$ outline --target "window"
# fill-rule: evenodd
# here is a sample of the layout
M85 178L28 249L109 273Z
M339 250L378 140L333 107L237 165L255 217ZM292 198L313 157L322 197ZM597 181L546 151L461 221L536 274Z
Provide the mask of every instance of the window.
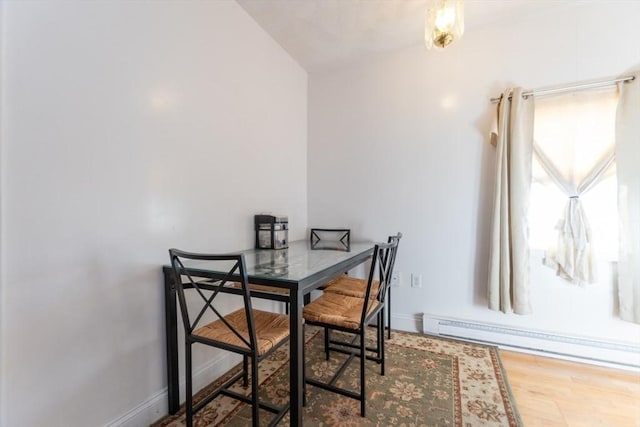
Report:
M530 206L530 245L533 252L546 251L546 261L558 246L558 227L563 217L570 222L574 220L571 213L565 213L571 196L575 196L568 187L576 188L593 174L596 167L614 149L615 133L615 118L618 95L614 88L576 92L570 94L536 99L534 134L535 144L555 170L555 179L538 156L534 155L532 170L533 177ZM617 197L615 159L587 190L578 195L589 231L589 251L597 262L615 260L617 256L618 240ZM578 279L569 281L581 284L592 281Z

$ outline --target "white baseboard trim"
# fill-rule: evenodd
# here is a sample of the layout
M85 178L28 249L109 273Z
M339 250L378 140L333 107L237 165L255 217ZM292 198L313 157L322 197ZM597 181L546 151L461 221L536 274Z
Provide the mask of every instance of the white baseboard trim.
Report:
M168 414L168 393L166 387L150 397L121 416L106 424L105 427L146 427ZM234 366L241 361L241 358L232 356L228 353L215 358L193 372L193 386L194 390L199 390L224 374ZM184 393L185 385L185 381L182 377L180 380L181 400Z
M391 328L394 329L410 332L423 332L423 318L422 314L411 315L405 314L391 314Z
M564 359L605 366L634 370L640 369L640 346L632 344L530 330L494 324L469 321L432 315L425 313L423 317L423 333L428 334L461 339L495 345L507 349L526 352Z

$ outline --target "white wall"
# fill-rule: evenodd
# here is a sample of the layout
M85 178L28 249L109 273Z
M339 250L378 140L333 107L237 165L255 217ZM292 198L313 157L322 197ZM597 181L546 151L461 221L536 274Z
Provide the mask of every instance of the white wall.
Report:
M234 2L4 1L1 39L4 46L2 102L1 229L2 260L1 307L1 426L98 426L116 419L166 388L161 265L167 263L170 246L197 251L232 251L253 246L253 215L263 210L289 214L292 238L303 238L307 225L307 74ZM198 353L196 365L203 363L203 353Z
M2 310L4 298L3 293L4 271L2 263L2 241L3 229L2 225L3 219L2 207L3 201L2 174L3 152L4 130L3 124L4 99L3 95L4 91L4 37L0 36L0 415L3 412L3 388L1 383L1 379L3 374L4 354L2 350L3 334L3 321ZM2 2L0 2L0 35L4 35L4 7ZM2 425L2 417L0 416L0 425Z
M640 60L639 2L558 2L543 15L516 17L509 23L467 31L462 40L441 52L427 51L421 46L395 52L375 60L353 64L349 67L309 74L309 226L351 226L354 238L383 239L399 230L403 232L396 269L403 273L405 287L393 290L392 311L397 327L419 328L414 319L423 313L610 340L640 343L640 326L620 321L615 315L615 289L608 279L584 289L565 284L540 265L540 254L532 262L532 294L534 314L529 316L504 315L487 309L486 292L489 222L493 186L495 149L486 141L495 108L488 100L514 84L531 88L620 74ZM408 287L411 272L423 274L423 287L417 290Z

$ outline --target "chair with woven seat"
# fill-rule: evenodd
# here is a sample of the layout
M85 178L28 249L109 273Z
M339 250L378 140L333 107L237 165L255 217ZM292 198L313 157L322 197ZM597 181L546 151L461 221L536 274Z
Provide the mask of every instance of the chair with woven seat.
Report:
M310 233L310 243L311 249L322 250L337 250L348 251L350 247L350 229L336 228L311 228ZM304 296L304 304L308 304L311 297L309 293ZM289 314L289 305L285 303L285 313ZM320 286L317 290L322 290L324 286ZM284 290L288 294L288 290Z
M264 409L276 415L269 426L277 424L289 409L289 404L282 408L258 400L258 363L289 339L289 318L285 315L267 312L252 308L244 255L220 255L198 254L172 249L169 252L185 331L186 395L185 409L187 427L192 427L194 414L204 407L219 395L224 395L252 405L252 423L254 427L259 425L259 409ZM192 346L195 342L242 355L243 359L242 370L227 381L194 406L192 391ZM216 305L222 305L215 298L222 293L228 294L230 287L242 296L243 307L223 316ZM205 263L215 271L222 271L216 279L198 280L191 275L184 265L194 261ZM249 361L251 365L251 394L248 396L230 389L241 378L246 388L249 381ZM200 298L186 298L184 289L194 289ZM213 321L205 320L205 314L215 317ZM195 313L194 320L191 320L190 313ZM228 305L230 299L225 299L224 304Z
M323 287L323 292L335 293L347 296L362 298L364 298L367 284L367 279L356 278L347 276L341 276L328 283ZM387 322L388 338L391 338L391 293L390 289L387 289ZM399 232L396 236L389 236L388 242L396 241L399 242L402 237L402 233ZM392 274L395 264L395 256L398 248L394 252L390 267L390 274ZM375 288L378 284L374 281L374 294L375 292Z
M310 241L311 249L320 250L337 250L350 251L350 229L344 228L310 228ZM322 285L317 289L323 290L326 285Z
M305 324L319 326L328 330L345 332L354 336L353 340L347 348L335 350L350 355L329 382L324 382L311 378L306 378L305 383L361 401L361 416L365 417L365 360L370 359L375 361L381 365L381 375L385 375L384 340L384 328L380 327L376 329L377 343L376 348L367 348L365 339L368 324L375 318L378 325L383 325L385 309L386 292L390 278L390 266L399 241L395 240L389 243L383 243L375 245L364 298L352 297L336 293L325 293L304 307L303 312ZM345 370L347 366L354 358L360 358L360 393L335 386L336 382ZM378 274L378 285L374 291L374 277ZM375 356L368 355L367 351L376 352ZM359 337L359 344L354 343Z
M311 228L309 237L310 241L311 249L320 250L337 250L350 251L350 229L344 228ZM325 342L325 346L328 346L329 338L329 333L326 328L324 332ZM322 285L317 288L323 291L326 285ZM305 302L306 305L310 300Z

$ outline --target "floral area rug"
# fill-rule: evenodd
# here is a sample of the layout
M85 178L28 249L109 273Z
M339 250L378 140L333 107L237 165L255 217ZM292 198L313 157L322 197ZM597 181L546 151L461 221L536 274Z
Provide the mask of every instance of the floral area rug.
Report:
M367 395L366 418L360 417L359 401L307 385L307 405L304 412L304 425L312 427L337 426L343 427L362 426L441 427L492 427L497 426L522 427L521 421L496 349L492 347L410 333L394 331L391 340L385 341L386 365L385 377L380 375L380 366L371 360L366 362L366 377ZM288 348L286 344L260 364L260 398L280 406L288 402ZM198 427L214 427L221 426L242 427L251 425L251 406L220 395L194 417L194 425ZM330 378L347 356L333 352L329 361L324 360L323 335L318 329L307 328L306 375L324 381ZM359 360L355 357L338 382L339 386L359 392ZM184 407L176 415L166 417L154 424L154 427L175 427L184 425ZM260 410L260 425L267 425L273 414ZM205 388L195 399L214 389L217 382ZM371 345L375 345L375 330L367 334ZM236 367L221 379L228 378L241 368ZM278 425L289 426L288 414ZM239 381L234 389L247 393Z

